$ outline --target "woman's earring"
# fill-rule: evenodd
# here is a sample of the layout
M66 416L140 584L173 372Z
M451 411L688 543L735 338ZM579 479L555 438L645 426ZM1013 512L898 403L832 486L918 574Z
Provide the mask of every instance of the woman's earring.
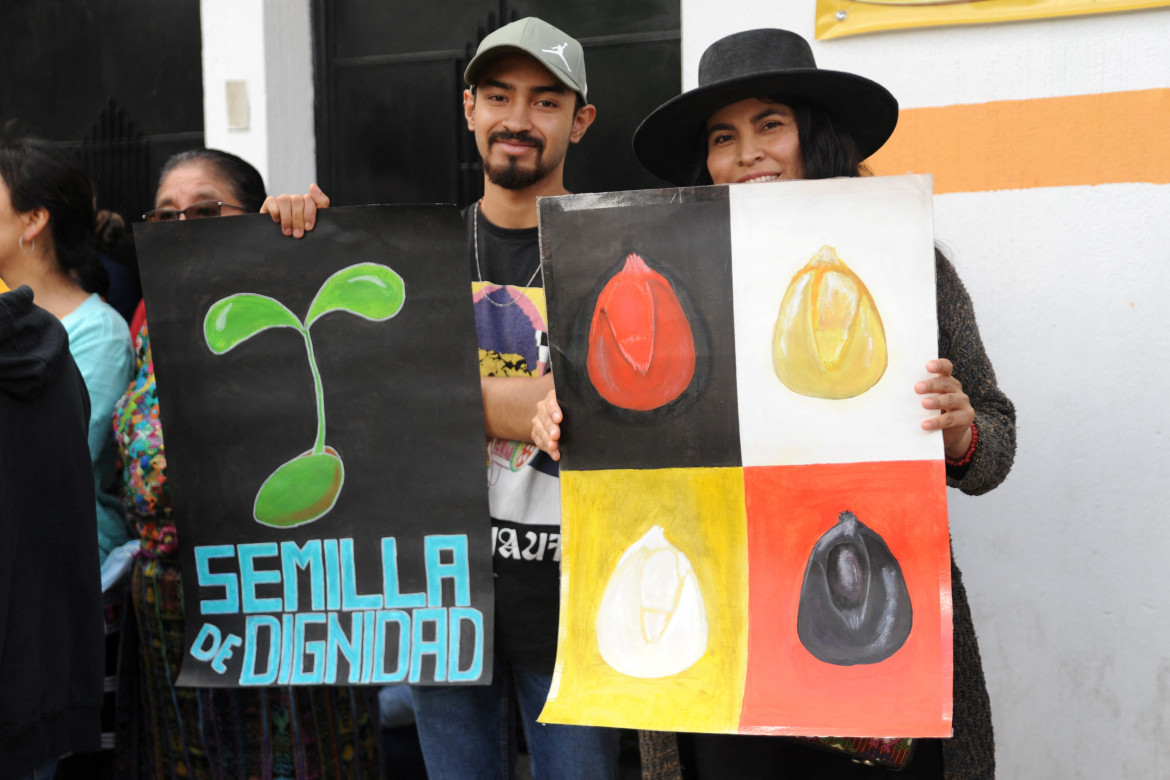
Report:
M35 237L31 241L31 246L27 248L25 247L23 239L23 234L19 238L18 243L20 250L26 255L32 255L35 251Z

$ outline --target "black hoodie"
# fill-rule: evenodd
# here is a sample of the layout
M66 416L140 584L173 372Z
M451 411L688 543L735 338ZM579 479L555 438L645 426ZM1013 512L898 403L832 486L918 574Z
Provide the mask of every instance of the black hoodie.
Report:
M84 382L70 354L65 329L57 319L33 303L32 289L22 287L0 294L0 778L21 777L41 765L70 752L97 750L100 746L100 711L102 700L104 635L92 473L86 439L90 405Z

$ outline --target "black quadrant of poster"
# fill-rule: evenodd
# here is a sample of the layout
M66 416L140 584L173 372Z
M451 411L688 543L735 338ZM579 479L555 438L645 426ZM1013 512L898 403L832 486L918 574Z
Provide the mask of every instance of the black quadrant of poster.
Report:
M540 199L542 265L548 299L551 357L558 399L562 412L563 469L725 467L741 466L734 346L729 208L726 186L563 196ZM586 369L591 327L599 298L609 280L621 272L631 254L637 254L650 270L667 280L690 324L696 356L693 378L675 400L650 410L633 410L610 403L596 389ZM590 436L575 439L576 430L589 430Z
M492 670L493 590L484 463L482 406L463 222L454 206L339 207L319 213L315 229L300 241L285 237L266 214L135 226L145 294L185 591L186 639L180 684L204 686L295 684L486 683ZM205 328L222 328L232 346L217 355ZM281 470L294 460L301 471Z

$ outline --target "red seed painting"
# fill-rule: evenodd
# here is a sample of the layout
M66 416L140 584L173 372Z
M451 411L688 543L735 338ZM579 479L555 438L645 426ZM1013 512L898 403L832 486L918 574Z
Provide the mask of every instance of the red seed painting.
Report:
M679 397L691 383L695 371L696 351L691 324L671 283L661 274L651 269L639 254L630 253L621 271L609 280L600 293L590 326L587 365L589 379L602 398L618 407L639 411L649 411L665 405Z

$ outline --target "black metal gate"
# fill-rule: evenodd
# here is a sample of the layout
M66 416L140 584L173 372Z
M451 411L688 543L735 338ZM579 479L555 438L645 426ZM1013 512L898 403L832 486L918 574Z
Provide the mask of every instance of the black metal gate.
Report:
M117 211L130 221L152 205L155 179L162 164L171 153L203 144L203 97L199 0L102 0L5 0L4 26L0 26L0 119L16 118L37 134L73 148L98 188L99 207Z
M337 204L416 202L469 203L482 194L482 169L462 112L463 70L483 36L505 23L530 15L542 18L577 38L586 50L590 102L597 106L598 117L583 141L568 154L564 178L570 191L603 191L662 186L662 182L641 169L630 149L630 139L639 121L657 105L678 93L680 66L680 12L678 0L454 0L407 5L376 0L313 0L318 179Z

